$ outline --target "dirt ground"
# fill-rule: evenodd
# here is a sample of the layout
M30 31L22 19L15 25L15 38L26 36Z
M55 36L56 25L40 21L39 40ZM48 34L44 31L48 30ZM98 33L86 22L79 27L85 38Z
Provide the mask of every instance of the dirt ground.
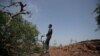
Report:
M75 43L61 47L50 47L49 51L49 55L52 56L100 56L100 40L86 40L88 41L84 41L76 43ZM40 56L40 54L33 54L30 56ZM43 52L41 56L49 56L47 54L43 54Z

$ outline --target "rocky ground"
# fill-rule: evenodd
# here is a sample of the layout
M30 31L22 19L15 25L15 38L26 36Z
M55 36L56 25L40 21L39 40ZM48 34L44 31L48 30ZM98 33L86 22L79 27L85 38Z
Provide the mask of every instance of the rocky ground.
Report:
M96 39L97 40L91 40L83 41L76 43L72 43L74 44L67 45L63 47L51 47L49 50L49 52L50 56L100 56L100 40ZM34 54L36 55L31 55L34 56L41 56L38 54ZM47 54L42 54L42 56L47 56Z
M50 56L100 56L100 40L87 40L89 41L84 41L76 43L71 44L63 47L54 47L50 48Z

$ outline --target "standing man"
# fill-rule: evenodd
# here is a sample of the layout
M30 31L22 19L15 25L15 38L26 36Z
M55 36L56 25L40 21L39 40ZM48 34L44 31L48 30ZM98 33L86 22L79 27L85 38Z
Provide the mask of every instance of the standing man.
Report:
M49 48L49 43L52 36L52 32L53 32L52 28L52 24L49 24L48 29L49 27L48 33L46 35L47 39L46 37L45 46L47 52Z

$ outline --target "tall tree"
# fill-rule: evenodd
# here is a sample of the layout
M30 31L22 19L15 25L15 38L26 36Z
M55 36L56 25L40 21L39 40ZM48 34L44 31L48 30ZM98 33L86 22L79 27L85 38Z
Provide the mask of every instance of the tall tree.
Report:
M28 53L32 52L33 48L33 42L34 44L36 40L35 40L39 33L39 31L37 29L36 25L34 25L26 20L22 18L21 14L29 14L29 12L25 10L24 11L24 7L26 7L26 4L24 4L21 2L11 2L10 5L6 6L3 6L3 10L0 10L0 50L1 50L0 52L0 56L26 56L26 54L30 54ZM6 9L6 8L10 8L12 6L19 6L20 8L16 13L12 13L7 10Z
M96 29L96 31L99 30L100 28L100 0L98 4L97 5L97 6L94 11L97 15L96 17L96 21L98 26L98 29Z

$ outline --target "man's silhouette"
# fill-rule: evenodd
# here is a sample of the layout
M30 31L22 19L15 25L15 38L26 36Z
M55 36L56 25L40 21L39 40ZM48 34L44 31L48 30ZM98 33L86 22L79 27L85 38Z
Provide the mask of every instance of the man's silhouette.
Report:
M49 43L52 36L52 32L53 32L52 28L52 24L49 24L49 28L48 26L49 29L47 34L46 35L47 38L46 39L45 44L46 52L49 48Z

